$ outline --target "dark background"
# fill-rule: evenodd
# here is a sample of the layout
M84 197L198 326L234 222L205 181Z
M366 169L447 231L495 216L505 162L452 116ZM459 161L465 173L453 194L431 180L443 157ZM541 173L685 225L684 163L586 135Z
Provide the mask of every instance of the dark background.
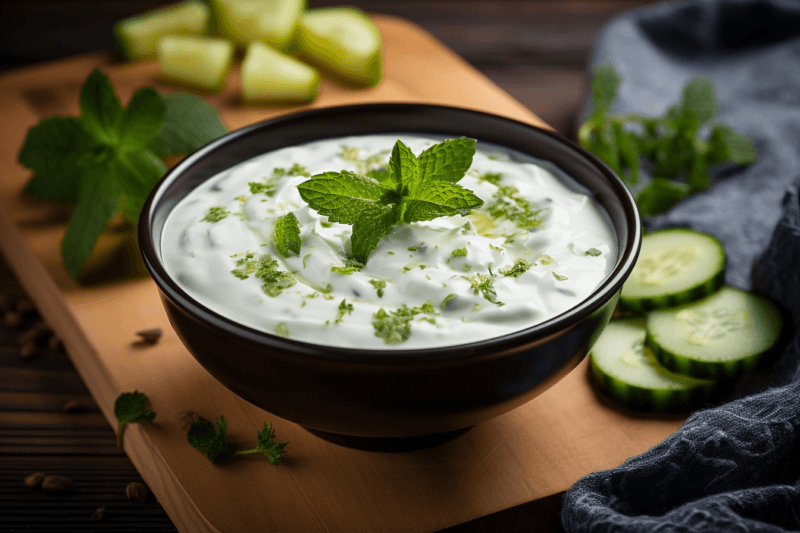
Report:
M124 489L129 482L142 480L124 453L115 446L115 436L64 353L41 345L32 358L22 358L19 339L40 320L35 311L25 311L21 324L0 321L0 531L132 531L137 532L176 531L165 512L152 497L145 505L127 500ZM578 110L588 86L587 66L593 41L605 22L619 13L648 4L654 0L520 1L437 0L433 1L368 0L348 3L370 12L397 15L422 26L561 133L573 137ZM150 0L78 0L58 1L26 0L0 3L0 80L3 71L78 54L114 49L111 28L115 21L168 3ZM490 531L559 531L561 494L450 529L451 533ZM68 476L76 482L75 490L62 497L23 487L24 476L36 471ZM0 315L5 319L18 308L27 306L23 292L0 257ZM309 8L346 4L332 0L309 0ZM98 507L107 507L103 518L97 522L89 519ZM64 411L69 401L77 402L77 412Z

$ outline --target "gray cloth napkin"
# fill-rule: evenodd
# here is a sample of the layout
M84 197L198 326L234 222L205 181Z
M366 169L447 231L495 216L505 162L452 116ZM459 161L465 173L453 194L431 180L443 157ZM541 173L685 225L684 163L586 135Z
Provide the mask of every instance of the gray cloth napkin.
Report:
M760 154L757 162L746 168L729 169L717 175L711 189L687 198L669 212L646 221L650 229L682 225L717 236L725 246L728 259L726 283L766 294L784 309L788 331L785 349L769 376L769 384L759 391L718 407L695 412L677 432L652 449L614 469L591 474L578 481L566 494L562 519L567 532L780 532L800 530L800 201L798 193L800 170L800 0L690 0L660 5L624 15L607 26L597 41L592 64L614 63L623 79L615 112L659 114L679 100L683 86L695 75L705 75L714 81L721 107L716 120L725 122L754 141Z

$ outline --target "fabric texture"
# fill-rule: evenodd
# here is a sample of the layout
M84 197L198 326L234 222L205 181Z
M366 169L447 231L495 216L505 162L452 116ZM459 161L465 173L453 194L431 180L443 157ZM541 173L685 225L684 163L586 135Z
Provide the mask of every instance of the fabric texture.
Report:
M725 283L763 293L777 303L787 315L785 350L767 371L767 381L744 380L739 399L720 406L695 412L676 433L638 457L631 458L615 469L589 474L568 490L561 519L567 532L800 532L800 193L800 0L689 0L656 6L621 16L606 27L597 41L592 65L613 63L623 79L615 112L659 115L679 100L683 86L695 75L705 75L714 82L721 107L715 120L727 123L753 140L759 151L759 161L746 168L727 169L717 174L712 188L689 197L667 213L646 221L650 229L680 225L715 235L724 244L728 260Z

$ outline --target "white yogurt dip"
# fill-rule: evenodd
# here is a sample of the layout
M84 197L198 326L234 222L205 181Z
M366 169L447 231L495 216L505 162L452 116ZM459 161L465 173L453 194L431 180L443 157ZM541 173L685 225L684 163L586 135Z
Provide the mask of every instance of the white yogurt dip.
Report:
M585 300L609 274L616 260L616 242L609 220L590 194L552 165L491 144L478 143L471 170L458 183L481 198L485 204L466 217L458 215L409 224L397 224L378 244L361 270L347 266L352 226L329 222L303 201L296 187L310 176L329 171L350 170L364 175L385 167L395 141L401 139L416 155L444 138L400 134L359 136L321 140L263 154L216 175L187 195L170 213L163 230L161 246L165 268L183 290L205 306L241 324L260 330L315 344L344 347L390 349L427 348L463 344L513 333L557 316ZM277 218L292 211L300 223L301 253L286 258L277 252L272 238Z

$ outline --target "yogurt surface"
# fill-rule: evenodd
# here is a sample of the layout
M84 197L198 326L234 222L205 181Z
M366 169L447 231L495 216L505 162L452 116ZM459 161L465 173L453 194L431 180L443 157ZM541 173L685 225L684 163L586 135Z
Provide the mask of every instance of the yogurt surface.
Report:
M265 153L214 176L191 192L170 213L162 234L162 257L166 270L189 295L217 313L258 330L316 344L344 347L382 349L427 348L463 344L501 336L549 320L582 302L608 276L616 260L616 242L609 219L590 195L553 165L495 145L478 142L472 166L458 184L479 196L485 204L467 216L441 217L430 221L396 225L377 245L362 268L349 261L351 227L328 221L304 202L295 186L322 172L348 170L364 175L385 171L394 141L400 139L417 155L444 137L399 134L358 136L327 139ZM276 250L273 237L277 218L292 211L300 225L301 253L285 258Z

